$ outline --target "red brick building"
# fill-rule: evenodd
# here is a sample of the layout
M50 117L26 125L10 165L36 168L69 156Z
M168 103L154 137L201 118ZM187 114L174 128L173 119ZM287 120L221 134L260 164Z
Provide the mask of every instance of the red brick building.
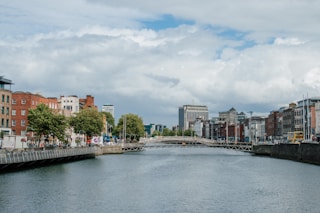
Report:
M99 109L97 108L99 107L95 106L94 101L94 97L90 95L87 95L86 98L80 98L79 100L80 110L84 109L85 108L92 108Z
M14 135L18 135L25 136L27 133L28 120L27 118L29 110L38 107L36 106L42 103L45 104L51 109L58 110L58 102L57 98L53 97L54 98L46 98L38 94L34 94L27 92L23 92L20 91L12 93L12 106L11 117L12 121L11 126L13 136Z

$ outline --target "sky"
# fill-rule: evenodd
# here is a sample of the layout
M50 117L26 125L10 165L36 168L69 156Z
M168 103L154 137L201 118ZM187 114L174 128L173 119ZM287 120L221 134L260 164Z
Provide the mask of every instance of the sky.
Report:
M178 124L178 107L189 104L204 105L208 106L210 117L217 116L219 112L226 111L234 107L239 113L252 111L254 115L267 115L272 111L284 107L305 97L320 97L320 0L271 0L267 1L253 0L164 0L160 1L138 0L70 0L66 1L46 0L0 0L0 75L13 81L11 90L38 93L46 97L56 97L74 95L82 98L88 95L94 96L96 105L100 108L105 104L114 104L116 123L121 115L131 113L139 115L145 124L162 124L170 127Z

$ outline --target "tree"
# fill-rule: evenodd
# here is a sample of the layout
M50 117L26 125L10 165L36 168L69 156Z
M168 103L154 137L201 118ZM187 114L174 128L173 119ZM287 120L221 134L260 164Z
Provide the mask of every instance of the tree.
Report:
M37 138L37 141L40 142L41 138L41 137L45 137L49 138L50 136L55 137L56 137L61 141L65 141L65 132L68 125L67 121L64 115L61 115L53 112L47 105L43 104L39 104L35 109L30 109L28 115L28 131L31 131L35 133Z
M83 133L90 137L94 135L100 135L103 129L103 119L102 114L99 113L97 109L91 108L85 108L78 113L73 117L70 118L70 125L74 128L74 132L78 133Z
M100 112L102 115L103 117L104 115L107 123L108 132L112 132L111 133L115 130L115 123L114 118L110 112Z
M157 136L161 136L161 135L160 131L156 130L154 130L151 136L153 137Z
M176 134L176 132L172 130L171 130L168 128L164 128L163 130L163 134L162 132L163 136L175 136Z
M125 124L126 139L129 138L131 142L132 141L139 141L140 137L143 137L144 133L144 126L142 118L137 115L133 114L125 114L127 115L122 115L121 118L120 118L116 128L116 132L119 136L120 133L122 135L124 128L124 120L126 125Z

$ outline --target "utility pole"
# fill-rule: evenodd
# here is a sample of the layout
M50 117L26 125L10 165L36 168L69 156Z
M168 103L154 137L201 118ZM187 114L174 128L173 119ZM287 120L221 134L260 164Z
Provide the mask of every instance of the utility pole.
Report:
M235 119L235 126L234 124L235 128L235 143L236 145L238 141L237 140L237 114L236 112Z
M251 125L252 113L254 112L250 111L248 113L250 114L249 121L249 142L253 142L250 140L252 140L251 131Z
M124 116L123 119L123 141L125 144L126 140L126 116Z

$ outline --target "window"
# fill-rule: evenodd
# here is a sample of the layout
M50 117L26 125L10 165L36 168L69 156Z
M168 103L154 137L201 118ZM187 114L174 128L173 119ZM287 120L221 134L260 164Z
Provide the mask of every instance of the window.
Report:
M4 119L1 119L1 126L4 127Z
M12 116L15 116L16 114L16 110L12 110Z
M16 120L12 120L12 126L16 126Z
M21 102L21 104L26 104L26 100L24 99L22 99Z
M3 105L2 108L2 114L4 114L5 109Z
M26 110L21 110L21 114L22 116L26 115Z
M10 127L9 126L9 119L7 119L6 122L6 128Z
M34 105L34 100L32 100L32 105Z
M21 126L25 126L25 122L26 124L25 120L21 120Z
M2 102L5 102L5 95L2 95Z
M9 115L9 107L7 107L6 110L6 115Z
M7 96L7 103L11 102L10 101L10 96Z
M15 105L16 104L16 100L14 99L12 99L12 104Z

